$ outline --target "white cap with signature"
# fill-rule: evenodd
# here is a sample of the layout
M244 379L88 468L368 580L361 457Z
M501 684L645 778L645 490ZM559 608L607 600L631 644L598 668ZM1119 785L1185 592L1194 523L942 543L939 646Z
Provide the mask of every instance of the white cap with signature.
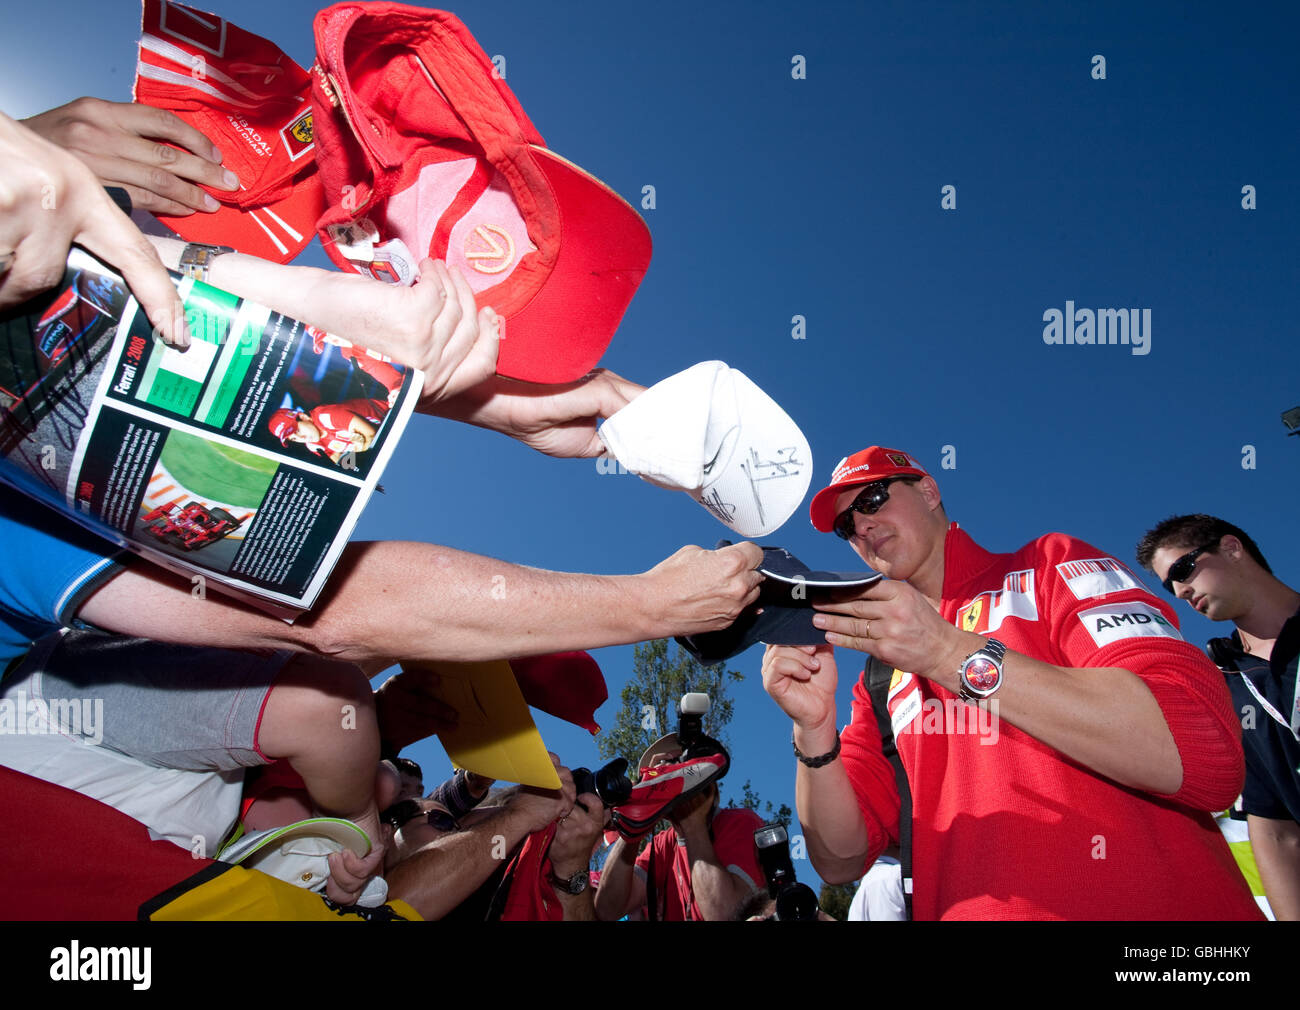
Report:
M720 361L702 362L657 383L605 421L598 432L611 455L630 471L657 486L686 492L727 526L744 537L767 536L785 523L801 504L812 480L811 449L798 426L783 409L745 375Z

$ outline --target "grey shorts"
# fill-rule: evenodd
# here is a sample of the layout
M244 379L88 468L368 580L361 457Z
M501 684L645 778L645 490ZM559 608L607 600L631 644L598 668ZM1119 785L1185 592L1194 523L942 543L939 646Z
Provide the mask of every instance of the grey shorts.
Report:
M102 745L156 767L196 771L224 771L269 763L256 746L261 713L274 682L293 652L258 652L184 646L87 630L68 630L41 638L4 679L3 694L12 700L19 692L47 703L62 698L101 713Z

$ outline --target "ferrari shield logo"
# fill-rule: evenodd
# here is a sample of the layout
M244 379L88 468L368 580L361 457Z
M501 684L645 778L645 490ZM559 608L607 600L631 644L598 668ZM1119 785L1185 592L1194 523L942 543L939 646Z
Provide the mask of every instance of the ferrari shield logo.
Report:
M313 145L313 123L312 112L309 108L298 116L280 131L285 148L291 160L295 161L310 151Z
M1028 569L1009 573L1004 577L1002 588L981 593L958 611L956 625L963 630L984 634L997 631L1009 617L1033 622L1038 619L1034 585L1034 569Z

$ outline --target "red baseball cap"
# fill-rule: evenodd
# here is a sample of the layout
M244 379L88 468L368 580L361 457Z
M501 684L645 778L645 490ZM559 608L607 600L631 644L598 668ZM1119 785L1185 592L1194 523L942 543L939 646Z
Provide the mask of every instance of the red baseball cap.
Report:
M189 241L229 245L242 252L283 263L293 259L310 241L326 200L316 170L309 74L272 43L217 16L166 0L144 0L138 65L133 94L137 102L171 111L208 137L223 153L223 165L238 176L242 188L234 193L203 187L223 205L219 211L181 216L157 215L160 221Z
M287 446L290 436L297 432L298 420L298 412L288 408L279 408L268 417L268 427L271 432L283 445Z
M577 380L598 363L647 269L651 254L650 230L634 209L605 184L551 151L467 28L451 13L385 2L336 4L316 14L317 62L312 81L319 169L329 205L318 224L325 250L341 268L406 281L426 255L461 268L481 304L491 305L505 320L497 372L508 377L550 383Z
M835 499L845 489L872 483L892 476L912 475L920 477L929 476L928 472L910 455L900 450L871 446L841 460L833 470L830 483L813 497L810 507L810 516L813 527L822 532L832 532L836 518Z

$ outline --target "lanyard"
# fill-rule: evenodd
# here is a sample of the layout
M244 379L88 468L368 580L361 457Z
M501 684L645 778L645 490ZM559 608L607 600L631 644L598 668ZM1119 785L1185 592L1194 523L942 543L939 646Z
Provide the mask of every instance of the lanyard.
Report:
M1291 717L1289 721L1264 697L1246 672L1241 671L1240 675L1251 693L1272 718L1289 731L1300 743L1300 674L1296 679L1296 696L1293 700ZM1271 666L1266 668L1271 672Z

